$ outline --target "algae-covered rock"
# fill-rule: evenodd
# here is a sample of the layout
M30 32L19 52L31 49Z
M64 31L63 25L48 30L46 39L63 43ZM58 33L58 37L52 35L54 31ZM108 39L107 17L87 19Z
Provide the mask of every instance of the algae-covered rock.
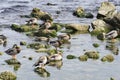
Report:
M44 44L38 43L31 43L27 45L27 49L28 48L36 49L37 50L41 48L45 48L46 49L48 47L50 47Z
M35 31L34 36L42 37L40 36L44 37L42 36L47 37L56 37L57 36L57 32L54 30L49 30L47 33L46 30L40 30L36 32Z
M100 8L98 10L97 18L99 19L103 19L105 17L113 17L114 15L115 13L116 15L116 8L114 4L106 1L104 2L102 2Z
M108 24L103 21L104 20L96 19L98 20L94 20L91 24L91 25L93 29L93 31L91 31L91 34L97 35L102 33L105 32L109 32L111 28L112 30L112 27Z
M104 57L106 57L108 62L113 62L114 60L114 59L113 55L109 54Z
M82 7L78 7L74 12L73 15L78 16L76 17L81 17L81 18L85 17L85 11Z
M20 41L20 45L26 45L28 44L24 41Z
M73 13L73 15L81 18L93 18L94 17L92 13L88 12L90 13L86 13L84 9L82 7L78 7Z
M65 28L68 29L70 29L74 31L75 31L88 32L89 28L89 25L81 24L66 24Z
M99 44L97 43L93 43L93 46L97 48L98 46L99 48Z
M48 29L54 29L52 30L60 31L62 29L63 25L64 24L57 23L53 23L51 27Z
M11 26L11 30L12 29L19 32L24 32L35 31L39 29L39 26L38 25L34 25L34 27L31 25L26 25L28 24L22 25L12 24Z
M1 72L0 75L0 80L16 80L17 76L13 73L9 71L3 71L5 72Z
M78 58L76 56L72 55L67 55L67 59L73 59Z
M58 52L63 53L63 51L61 50L57 50L56 52L56 49L51 49L47 51L48 55L52 55L57 53Z
M18 71L18 69L19 69L21 65L19 64L13 64L14 68L14 71Z
M113 62L114 60L114 59L113 55L109 54L101 58L101 61L106 62L104 61Z
M88 60L88 56L86 55L82 55L77 58L81 61L87 61Z
M50 74L46 69L37 67L37 68L34 69L34 71L40 75L42 77L50 77Z
M6 63L10 65L15 64L22 64L16 59L9 59L4 61L6 62Z
M101 58L102 63L103 62L106 62L107 60L107 58L105 56Z
M87 52L86 52L83 54L88 56L88 58L95 59L99 59L99 53L95 51L89 51Z
M97 35L97 39L101 40L105 40L105 35L104 34L106 33L101 33Z
M51 20L52 21L53 20L51 16L51 15L46 12L44 12L38 8L33 8L33 9L30 15L31 17L35 17L42 20L46 21L47 20Z

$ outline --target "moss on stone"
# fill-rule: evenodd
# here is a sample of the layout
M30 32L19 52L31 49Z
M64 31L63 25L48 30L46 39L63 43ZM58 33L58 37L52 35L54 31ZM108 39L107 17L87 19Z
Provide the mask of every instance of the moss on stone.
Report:
M98 46L99 48L99 44L97 43L93 43L93 46L97 48Z
M99 53L95 51L90 51L83 53L89 57L87 58L95 59L99 59Z
M106 62L107 60L107 58L105 56L101 58L102 63L103 62Z
M72 55L67 55L67 59L73 59L78 58L76 56Z
M105 56L106 57L108 62L113 62L114 60L114 59L113 55L110 54Z
M33 8L33 9L30 15L31 17L35 17L42 20L46 21L47 20L51 20L52 21L53 20L50 14L49 14L45 12L44 12L38 8Z
M27 45L27 48L30 48L38 50L38 49L43 48L47 48L48 46L44 44L38 43L31 43Z
M57 36L57 32L54 30L49 30L47 33L46 30L40 30L36 32L35 31L34 36L42 37L40 36L49 37L56 37Z
M26 25L28 24L22 25L12 24L11 27L13 30L20 32L24 32L35 31L39 29L39 26L38 25L34 25L34 27L31 25Z
M0 80L16 80L17 76L13 73L9 71L3 71L5 72L1 72L0 75Z
M4 61L6 62L6 63L10 65L15 64L22 64L16 59L9 59Z
M87 61L88 60L88 56L86 55L82 55L77 58L81 61Z
M54 30L59 31L63 28L62 27L61 25L57 23L53 23L51 27L48 29L53 29Z
M106 62L104 61L113 62L114 60L114 59L113 55L109 54L107 55L102 58L101 57L101 61Z
M85 17L85 12L83 8L82 7L78 7L73 13L73 15L78 16L76 17L81 17L81 18Z

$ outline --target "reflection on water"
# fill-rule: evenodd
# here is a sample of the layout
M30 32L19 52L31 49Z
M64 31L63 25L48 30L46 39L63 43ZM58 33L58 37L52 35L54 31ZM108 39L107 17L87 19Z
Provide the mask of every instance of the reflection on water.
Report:
M62 60L58 60L60 61L51 61L48 65L48 66L52 66L57 68L59 71L63 65L63 64Z
M35 72L42 77L47 78L45 77L50 77L50 74L46 69L37 67L37 68L34 69Z
M119 49L117 45L118 44L112 43L107 43L106 45L106 49L110 50L113 54L118 55L119 53Z

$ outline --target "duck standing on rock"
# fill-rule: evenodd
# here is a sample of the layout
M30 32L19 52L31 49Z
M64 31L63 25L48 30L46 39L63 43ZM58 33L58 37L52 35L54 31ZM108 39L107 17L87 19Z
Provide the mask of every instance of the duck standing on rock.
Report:
M0 44L3 44L7 42L7 37L3 35L0 35Z
M118 28L117 30L113 30L109 32L106 34L105 33L103 34L105 39L109 39L113 40L119 35L120 31Z
M31 18L30 20L26 21L28 25L32 25L33 28L35 24L37 24L38 21L37 18Z
M71 35L69 34L63 34L58 36L58 40L66 40L67 41L71 39Z
M20 48L17 44L14 44L12 48L10 48L4 52L7 53L9 55L11 55L13 59L16 59L16 55L20 53L21 49Z
M45 30L48 34L49 30L48 30L52 25L52 21L48 20L47 20L41 25L39 26L46 29Z
M50 41L50 45L54 46L56 49L57 52L57 48L61 46L62 45L62 41L60 40L56 40L54 41Z
M40 56L38 60L37 61L33 66L38 66L39 68L43 68L44 70L45 64L46 64L50 61L47 60L49 60L47 56Z
M60 52L56 53L58 54L54 54L49 57L50 61L57 61L62 60L62 53Z

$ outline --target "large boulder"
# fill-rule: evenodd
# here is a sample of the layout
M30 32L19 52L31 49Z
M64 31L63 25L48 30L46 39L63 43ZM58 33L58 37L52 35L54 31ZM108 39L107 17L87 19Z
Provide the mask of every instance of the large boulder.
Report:
M72 23L70 24L66 24L65 28L66 26L66 29L71 29L75 31L77 31L88 32L89 28L89 25L81 24L76 24Z
M43 11L38 8L33 8L33 9L30 15L31 17L35 17L42 20L51 20L52 21L53 20L51 16L51 15L46 12Z
M106 17L103 19L106 23L110 24L113 28L113 29L117 29L118 27L120 30L120 13L116 13L112 18L110 17Z
M117 13L116 8L114 5L114 4L111 3L106 1L107 2L102 2L100 7L98 11L97 18L99 19L103 19L105 17L111 17L115 16L113 15Z
M101 33L102 32L108 32L112 27L108 24L103 21L104 20L97 19L95 20L91 23L91 25L93 29L93 31L91 33L97 34L96 35Z

